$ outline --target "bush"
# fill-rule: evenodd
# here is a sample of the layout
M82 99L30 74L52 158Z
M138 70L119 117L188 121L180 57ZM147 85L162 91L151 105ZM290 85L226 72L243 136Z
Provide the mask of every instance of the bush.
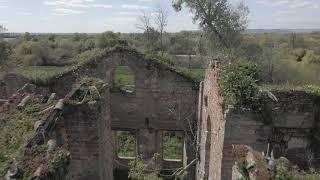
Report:
M0 67L1 65L6 63L11 52L11 47L9 43L0 39Z
M146 164L142 158L137 156L135 159L129 162L129 166L130 168L128 178L135 180L163 180L157 175L160 174L160 170L161 168L158 162L160 157L160 155L158 154L154 154L153 158L148 162Z
M96 46L100 48L107 48L114 47L119 41L119 36L114 33L110 31L106 31L108 32L105 32L99 35L96 40Z
M251 109L259 114L264 123L268 124L272 122L272 108L268 96L267 92L265 91L259 86L260 82L259 73L257 65L253 63L241 60L228 66L224 69L221 82L223 94L224 96L226 105L233 105L237 107L247 108Z
M294 54L295 60L299 62L303 60L303 58L306 54L306 50L304 49L298 48L300 49L296 49L292 52L293 56Z

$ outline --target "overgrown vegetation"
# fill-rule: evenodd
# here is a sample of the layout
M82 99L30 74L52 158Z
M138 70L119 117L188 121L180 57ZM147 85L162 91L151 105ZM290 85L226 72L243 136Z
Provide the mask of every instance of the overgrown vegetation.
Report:
M264 123L268 124L272 123L272 109L268 95L268 93L260 87L261 80L259 77L259 72L256 64L248 62L243 60L238 61L225 67L222 74L221 84L222 90L221 90L224 96L226 105L232 105L238 108L247 108L251 109L256 112L260 115Z
M132 133L134 132L126 131L118 131L116 132L117 142L117 153L118 157L135 157L137 156L136 147L136 138L135 134Z
M34 129L34 123L42 118L38 113L42 105L42 99L36 98L31 101L26 105L24 109L18 110L19 109L14 109L9 112L4 113L0 113L0 177L3 177L7 171L8 163L13 159L19 156L23 153L24 146L25 146L28 139L33 135Z
M182 133L176 132L172 132L166 131L164 132L163 143L163 158L166 160L182 160L183 150L183 138Z
M82 77L82 78L78 80L77 85L78 83L79 87L76 91L72 96L69 103L74 104L80 104L87 103L87 102L99 100L101 97L101 95L108 85L102 80L97 78L89 77Z
M318 85L305 85L297 86L290 84L284 84L282 85L264 85L264 88L269 90L272 91L288 92L293 91L302 91L311 94L318 95L319 97L320 93L320 86Z
M130 168L128 177L134 180L162 180L161 176L160 178L159 176L161 169L160 162L159 164L160 156L159 154L154 154L153 158L152 158L146 162L142 159L144 158L138 156L133 160L129 162L129 166Z

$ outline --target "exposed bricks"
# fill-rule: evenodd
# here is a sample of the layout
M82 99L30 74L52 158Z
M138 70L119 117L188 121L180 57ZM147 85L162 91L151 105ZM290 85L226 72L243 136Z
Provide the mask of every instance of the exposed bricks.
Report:
M278 91L274 92L279 101L273 104L273 109L275 114L274 123L274 127L264 125L253 112L230 109L224 113L222 110L221 96L219 94L220 89L218 85L219 69L213 68L209 68L206 73L206 78L203 84L203 89L200 88L198 128L199 129L200 161L197 166L198 172L197 179L203 179L207 178L210 180L227 179L231 179L232 167L234 163L232 152L233 145L240 144L247 145L258 151L266 151L269 142L271 147L275 151L275 155L288 157L290 161L303 166L306 164L307 156L309 152L313 152L314 157L313 164L318 164L320 154L317 149L314 143L320 144L318 140L311 142L313 138L312 129L320 127L316 126L320 116L320 105L316 103L319 97L302 91L296 91L282 92ZM207 120L211 120L211 138L205 138L208 131ZM206 145L210 139L211 146ZM204 102L208 101L207 106Z

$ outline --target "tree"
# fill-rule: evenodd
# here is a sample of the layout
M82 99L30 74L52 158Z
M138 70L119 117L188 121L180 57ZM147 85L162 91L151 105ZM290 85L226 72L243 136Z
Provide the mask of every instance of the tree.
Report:
M0 25L0 34L6 31L8 30L2 25Z
M32 39L32 35L28 32L25 32L23 37L25 41L30 41Z
M165 29L168 24L168 11L167 11L162 7L160 5L156 12L155 22L158 27L158 30L160 34L160 48L162 52L164 51L163 42L163 36Z
M213 35L217 38L219 43L225 48L229 48L236 47L240 42L241 36L241 32L245 30L247 25L247 16L249 12L248 7L243 4L244 3L239 3L235 9L229 4L227 0L174 0L173 7L179 12L182 8L182 3L189 7L194 16L193 19L195 22L199 22L200 27L206 32Z
M0 37L0 68L1 66L1 65L5 64L8 59L9 56L11 52L11 47L9 43L3 40L1 36ZM8 30L2 25L0 25L0 34L1 34L6 31Z
M141 11L141 13L138 17L138 19L139 23L135 25L138 29L142 30L147 42L147 47L150 48L150 47L153 48L156 41L157 41L158 37L157 35L158 33L155 29L151 24L151 16L150 14L145 12L146 11Z

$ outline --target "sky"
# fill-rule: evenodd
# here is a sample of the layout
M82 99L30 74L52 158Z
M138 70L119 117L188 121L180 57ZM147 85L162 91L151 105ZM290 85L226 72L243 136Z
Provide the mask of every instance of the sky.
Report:
M0 24L2 24L11 32L36 32L69 33L78 32L95 33L107 31L122 32L140 32L136 27L139 14L143 11L147 12L151 16L155 16L155 10L160 6L164 8L168 11L169 17L167 32L175 32L183 30L198 30L198 25L192 22L192 15L187 7L180 12L175 12L171 5L173 0L0 0ZM243 0L250 10L248 28L253 29L299 29L320 28L320 0ZM238 0L229 0L230 3L235 4Z

